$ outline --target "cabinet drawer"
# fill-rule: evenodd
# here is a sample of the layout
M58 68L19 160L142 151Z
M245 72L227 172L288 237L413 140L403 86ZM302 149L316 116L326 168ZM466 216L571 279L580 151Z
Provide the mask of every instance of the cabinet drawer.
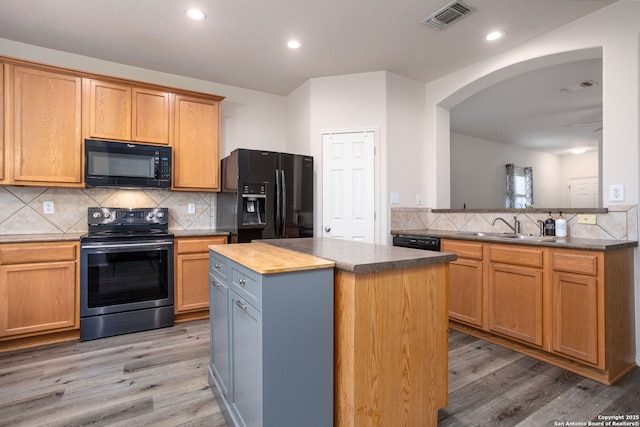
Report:
M597 254L560 252L554 252L552 256L552 266L555 271L559 271L590 275L595 276L597 275L597 269L598 259Z
M46 244L42 243L38 244L0 245L0 264L4 265L64 261L73 261L77 259L77 245L72 243Z
M235 264L231 266L231 281L230 288L259 311L261 311L262 297L262 283L261 278L262 276L254 272L239 265Z
M462 241L442 240L442 251L454 253L460 257L464 258L468 258L481 260L483 257L483 247L482 243L475 243Z
M543 249L533 249L516 247L515 245L504 246L498 245L491 245L489 248L489 259L491 262L541 268L543 267Z
M209 250L210 257L209 260L209 270L212 275L228 283L229 277L229 262L226 258L222 257L213 251Z
M209 245L226 244L226 236L218 236L220 237L202 238L179 238L175 240L176 250L178 254L192 253L207 253Z

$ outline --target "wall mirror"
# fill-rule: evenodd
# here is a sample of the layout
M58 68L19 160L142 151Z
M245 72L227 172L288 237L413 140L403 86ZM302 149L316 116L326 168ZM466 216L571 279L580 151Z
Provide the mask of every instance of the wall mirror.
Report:
M602 115L602 58L594 58L549 66L508 78L469 97L450 110L451 209L505 209L506 193L506 163L533 167L534 208L571 208L602 207L601 189Z

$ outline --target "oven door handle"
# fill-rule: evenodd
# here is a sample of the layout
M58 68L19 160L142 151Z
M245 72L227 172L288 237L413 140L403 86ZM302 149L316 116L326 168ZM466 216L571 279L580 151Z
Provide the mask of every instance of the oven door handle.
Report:
M140 247L159 246L168 246L173 245L173 242L149 242L147 243L132 243L110 244L88 245L81 246L81 249L107 249L111 248L126 249L132 249Z

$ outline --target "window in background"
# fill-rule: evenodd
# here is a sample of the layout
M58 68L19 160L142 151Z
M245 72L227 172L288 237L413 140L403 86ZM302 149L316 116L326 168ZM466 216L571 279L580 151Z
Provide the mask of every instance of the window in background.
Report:
M520 167L513 164L507 164L506 167L507 178L506 195L506 208L528 208L533 207L533 172L532 167Z

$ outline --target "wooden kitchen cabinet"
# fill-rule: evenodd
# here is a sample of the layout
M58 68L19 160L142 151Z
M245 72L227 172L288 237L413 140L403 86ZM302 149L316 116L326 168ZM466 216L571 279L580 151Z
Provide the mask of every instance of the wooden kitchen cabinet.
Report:
M3 183L5 177L4 172L5 152L4 129L5 114L4 107L4 88L5 84L4 77L4 68L6 65L0 62L0 183Z
M443 252L455 253L458 257L456 261L449 263L449 317L479 327L484 327L483 278L483 247L482 243L451 240L442 240L441 244Z
M572 251L564 251L556 250L553 255L552 292L552 306L553 351L595 364L599 363L598 350L599 312L598 301L599 285L602 281L602 277L598 278L598 272L603 270L603 255L596 252Z
M495 332L539 346L543 345L543 250L539 248L527 248L498 245L488 246L489 256L488 307L488 329Z
M66 242L46 243L37 243L7 244L0 245L0 348L11 347L12 342L4 342L8 339L31 337L40 334L49 334L53 332L75 330L79 329L78 278L78 260L79 244L75 242Z
M443 251L457 253L462 264L451 263L450 302L450 327L498 344L606 384L612 384L635 366L635 349L633 248L600 251L469 241L460 241L445 239L442 243ZM477 306L477 287L472 286L478 279L479 262L485 272L483 279L483 306L481 311ZM486 320L483 324L474 320L478 311L486 314Z
M183 95L176 95L174 99L174 124L175 128L173 142L174 155L173 160L173 190L196 191L220 191L220 173L219 169L220 159L219 149L220 105L221 97L215 97L201 98Z
M227 240L226 236L215 236L213 237L184 237L175 239L175 278L174 282L175 292L175 308L176 320L189 320L208 317L209 311L209 245L226 244Z
M81 78L74 74L7 64L5 68L5 118L6 122L4 176L4 184L78 187L82 185L81 92Z
M163 91L133 86L128 84L91 79L83 79L85 101L88 111L88 137L168 145L169 141L170 121L170 104L171 94Z

